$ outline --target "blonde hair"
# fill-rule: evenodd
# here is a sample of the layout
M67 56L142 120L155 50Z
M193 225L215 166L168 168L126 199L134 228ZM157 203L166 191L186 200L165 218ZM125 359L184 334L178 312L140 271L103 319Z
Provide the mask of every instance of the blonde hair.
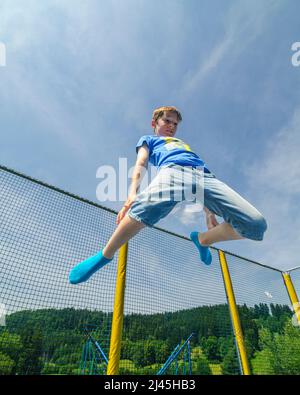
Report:
M163 116L165 111L170 112L176 113L179 122L183 121L182 120L182 116L180 112L176 107L172 106L163 106L154 110L152 115L152 119L156 122L157 122L159 118Z

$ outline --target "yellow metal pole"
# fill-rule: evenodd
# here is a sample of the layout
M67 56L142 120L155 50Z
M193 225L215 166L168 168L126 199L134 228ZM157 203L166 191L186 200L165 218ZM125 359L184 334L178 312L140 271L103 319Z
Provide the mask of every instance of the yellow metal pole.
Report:
M109 360L107 370L107 375L117 375L119 371L119 365L121 348L122 332L123 327L124 307L124 301L126 281L126 267L127 263L128 243L125 243L120 249L119 257L118 262L118 269L116 283L114 306L111 335L110 345Z
M223 251L219 250L219 257L225 288L229 306L232 322L233 327L236 340L241 363L242 369L244 375L250 375L250 369L247 356L242 330L240 321L237 307L230 275L225 255Z
M300 306L298 297L292 281L290 276L289 272L284 272L282 274L286 288L296 316L297 320L300 326Z

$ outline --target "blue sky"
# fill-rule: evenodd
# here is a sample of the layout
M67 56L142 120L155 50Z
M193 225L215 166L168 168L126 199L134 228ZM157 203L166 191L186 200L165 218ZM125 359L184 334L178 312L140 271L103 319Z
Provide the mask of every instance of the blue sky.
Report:
M237 191L261 211L268 221L269 227L263 243L247 240L215 244L221 248L278 268L287 269L299 265L300 217L298 206L300 190L300 161L299 157L300 135L300 68L292 65L292 44L300 40L299 17L300 5L296 0L284 1L279 0L247 1L165 0L158 2L132 0L42 1L2 0L0 6L0 41L6 45L6 67L0 67L0 163L96 202L97 168L107 164L118 170L118 158L126 158L132 167L136 158L135 145L141 135L151 133L150 122L153 109L161 105L175 105L182 111L183 121L177 135L202 157L216 176ZM191 230L205 229L202 214L189 213L184 209L159 222L159 226L187 236ZM123 201L102 203L117 210L122 207Z

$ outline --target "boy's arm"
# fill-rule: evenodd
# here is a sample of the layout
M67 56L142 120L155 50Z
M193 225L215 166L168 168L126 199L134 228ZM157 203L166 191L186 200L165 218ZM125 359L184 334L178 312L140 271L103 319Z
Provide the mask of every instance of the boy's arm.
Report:
M136 163L133 172L131 179L131 183L128 197L123 207L118 214L116 222L118 225L124 217L136 198L137 192L146 170L148 166L149 154L149 149L147 144L143 144L138 151Z
M149 149L147 145L143 144L144 145L140 147L138 151L136 163L133 172L131 180L131 185L129 191L129 195L128 199L137 193L139 186L142 180L146 170L148 167L149 153ZM125 204L126 205L127 201Z
M215 214L213 213L208 209L204 206L204 211L206 215L206 221L208 229L208 230L211 229L219 224L217 220L216 219Z
M214 214L212 213L211 213L209 209L208 209L204 206L203 208L206 215L209 216Z

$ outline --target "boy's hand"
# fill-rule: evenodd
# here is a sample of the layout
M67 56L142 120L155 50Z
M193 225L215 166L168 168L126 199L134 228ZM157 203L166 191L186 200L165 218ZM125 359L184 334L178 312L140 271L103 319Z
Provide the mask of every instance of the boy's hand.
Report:
M217 220L216 219L215 215L213 213L209 212L210 213L206 213L206 221L208 229L209 230L213 228L219 224Z
M119 224L122 220L131 206L135 200L136 198L136 194L130 194L128 198L123 207L118 214L116 222L118 226Z

